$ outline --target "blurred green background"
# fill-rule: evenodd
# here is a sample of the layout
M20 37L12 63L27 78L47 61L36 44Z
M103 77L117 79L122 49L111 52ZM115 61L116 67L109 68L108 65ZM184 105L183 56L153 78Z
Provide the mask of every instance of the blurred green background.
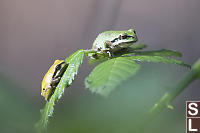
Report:
M59 0L55 1L51 0L28 0L30 1L22 0L0 0L0 90L0 132L4 133L8 133L12 132L19 133L35 132L34 125L40 118L40 110L44 107L45 103L44 98L40 96L40 92L41 80L48 69L55 59L63 59L80 48L85 49L91 48L92 42L99 33L106 30L123 30L131 28L135 28L137 32L140 43L144 43L148 45L148 50L166 48L166 49L177 50L183 53L183 60L192 65L200 56L200 44L199 46L200 26L199 7L200 1L196 0L170 0L166 1L154 0L87 0L83 1L73 0ZM55 112L53 116L50 120L48 131L50 133L61 132L80 133L124 133L133 132L133 130L146 111L153 106L156 101L166 92L166 90L178 82L189 69L178 66L162 64L153 64L145 63L135 77L132 77L121 85L106 99L91 93L84 86L84 79L95 65L88 65L87 60L85 60L73 85L66 90L65 94L62 98L55 106ZM185 100L199 100L199 79L193 83L180 95L176 99L173 103L174 110L167 109L156 117L144 130L145 133L166 133L171 132L180 133L185 132Z

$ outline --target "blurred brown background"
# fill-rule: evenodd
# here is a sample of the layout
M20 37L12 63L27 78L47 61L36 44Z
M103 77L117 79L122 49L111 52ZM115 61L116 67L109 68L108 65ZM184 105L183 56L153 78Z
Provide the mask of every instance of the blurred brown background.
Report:
M13 81L19 88L11 87L11 91L22 97L26 97L27 103L31 107L36 107L33 114L38 117L34 117L33 124L39 117L39 109L44 106L44 100L40 95L41 80L48 69L55 59L63 59L79 49L87 49L91 48L94 38L101 32L107 30L123 30L133 28L137 31L138 38L140 43L144 43L148 45L148 49L159 49L163 48L180 51L183 55L182 60L190 64L194 63L200 56L200 25L200 19L199 15L200 11L200 0L112 0L40 0L0 0L0 72L9 80L8 84ZM75 91L65 95L64 100L67 95L73 99L85 94L84 83L84 78L92 68L85 61L79 75L71 88L78 88ZM199 82L196 82L183 93L181 97L196 98L200 96L195 92L199 90ZM189 70L185 69L179 71L178 74L171 72L175 68L171 68L170 73L166 70L169 75L168 80L175 76L177 81L180 75ZM177 102L184 106L184 100ZM22 130L16 126L16 129Z

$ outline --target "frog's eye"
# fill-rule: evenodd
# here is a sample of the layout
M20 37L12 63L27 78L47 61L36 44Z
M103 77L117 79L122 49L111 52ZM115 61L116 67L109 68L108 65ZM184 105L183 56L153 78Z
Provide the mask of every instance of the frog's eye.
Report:
M126 35L120 35L119 37L120 41L121 39L125 39L129 37L129 36L125 34Z
M60 64L56 66L55 70L57 71L61 69L61 65Z
M125 39L129 36L125 35L122 35L121 38L123 39Z
M45 88L43 88L43 91L45 91Z
M119 37L120 41L122 39L133 38L135 37L131 36L124 34L126 35L120 35Z

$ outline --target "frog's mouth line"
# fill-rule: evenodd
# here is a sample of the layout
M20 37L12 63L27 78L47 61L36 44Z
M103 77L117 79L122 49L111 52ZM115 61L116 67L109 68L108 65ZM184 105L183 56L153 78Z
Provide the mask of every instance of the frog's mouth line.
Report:
M138 41L138 40L137 36L130 36L128 37L135 39L132 41L127 42L122 40L120 43L134 43Z
M121 45L127 44L132 45L130 44L134 43L138 41L137 37L133 37L136 39L132 41L130 41L118 40L118 42L114 42L113 44L116 46L120 46ZM114 44L116 43L116 45Z
M122 40L124 40L121 36L117 38L116 38L111 41L113 43L118 43L116 42L121 43L125 43L127 42ZM138 41L137 36L128 36L127 34L126 38L132 38L136 40L129 42L132 43L133 43L137 41L137 39Z

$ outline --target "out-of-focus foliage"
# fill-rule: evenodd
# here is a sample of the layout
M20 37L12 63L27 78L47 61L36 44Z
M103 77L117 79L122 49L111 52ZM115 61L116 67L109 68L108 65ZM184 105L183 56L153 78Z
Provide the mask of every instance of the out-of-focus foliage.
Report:
M200 59L198 59L198 61L194 64L193 68L196 72L197 70L197 77L200 78Z
M1 105L0 114L0 132L5 133L13 132L18 133L25 133L30 132L30 133L34 132L34 124L37 119L38 119L36 110L38 110L37 105L35 109L33 105L31 105L31 100L24 94L20 93L21 88L15 83L3 74L1 72L0 74L0 107Z

